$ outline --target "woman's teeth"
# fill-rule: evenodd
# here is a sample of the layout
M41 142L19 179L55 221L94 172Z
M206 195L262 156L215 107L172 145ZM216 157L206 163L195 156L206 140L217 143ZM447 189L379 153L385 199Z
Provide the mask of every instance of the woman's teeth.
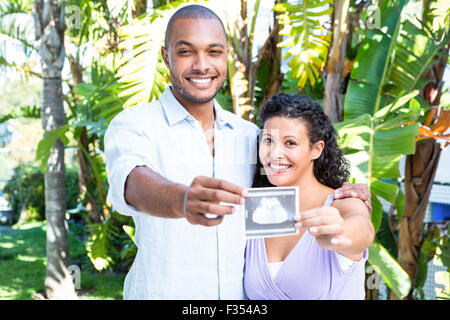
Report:
M271 163L270 162L270 166L272 169L279 170L285 170L290 168L292 166L288 165L279 165Z

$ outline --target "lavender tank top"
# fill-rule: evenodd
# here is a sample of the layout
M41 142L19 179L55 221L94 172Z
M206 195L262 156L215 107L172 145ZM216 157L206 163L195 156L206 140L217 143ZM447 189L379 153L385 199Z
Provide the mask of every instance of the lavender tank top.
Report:
M260 238L247 240L245 257L244 286L247 297L253 300L280 300L291 299L295 300L344 299L354 300L365 298L364 282L365 278L365 263L368 257L368 249L366 249L361 260L353 263L349 269L343 270L338 261L335 252L323 248L319 246L314 236L306 230L293 249L283 262L276 276L272 278L268 264L264 239ZM334 199L334 195L330 195L325 202L323 207L329 206Z

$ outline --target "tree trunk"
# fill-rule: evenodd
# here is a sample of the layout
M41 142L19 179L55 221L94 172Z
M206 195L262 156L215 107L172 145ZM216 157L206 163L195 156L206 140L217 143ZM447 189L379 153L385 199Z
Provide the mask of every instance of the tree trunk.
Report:
M279 33L280 29L280 25L278 20L279 12L275 11L273 13L273 28L270 32L269 36L260 51L259 57L255 67L256 70L263 59L264 60L269 61L269 79L267 87L265 91L264 98L261 105L269 98L280 91L284 75L281 71L281 63L282 59L281 48L277 46L280 41L280 37ZM254 100L255 87L256 83L256 75L251 86L253 94L251 99ZM275 5L281 3L285 2L285 0L275 0Z
M103 216L98 206L95 198L89 189L89 187L93 179L91 166L89 160L83 151L83 149L89 154L89 142L86 128L81 128L81 132L78 141L77 155L79 160L79 176L80 194L85 193L89 200L88 208L88 218L90 223L98 223L103 221ZM83 76L83 70L77 58L76 58L68 54L68 58L73 79L75 86L81 83L84 83Z
M349 8L349 0L334 0L333 39L328 58L324 98L324 111L333 123L342 120L343 107L340 99L341 90L341 84L343 80L343 75L345 66L345 62L347 39L348 28L347 24Z
M135 3L135 7L132 13L133 17L136 18L143 14L147 11L147 0L136 0Z
M417 272L417 267L422 241L423 225L423 221L435 175L439 160L441 149L440 144L433 139L420 140L416 144L416 150L414 155L408 155L406 159L405 174L405 195L406 199L405 204L404 213L400 220L400 225L398 249L398 261L402 267L408 274L412 283L412 288L406 299L413 300L413 292L414 284ZM393 292L390 299L397 299Z
M67 224L65 219L66 207L65 180L64 145L59 138L52 147L45 176L45 197L47 229L47 261L45 283L45 292L48 299L73 299L77 297L69 268L70 258L69 245L67 231ZM60 3L55 0L36 0L33 6L33 11L36 35L36 39L38 43L43 77L43 88L41 117L44 130L54 130L65 124L65 117L63 101L61 71L65 61L64 38L65 23L64 18L64 2Z
M405 172L405 203L404 214L400 222L400 226L398 250L398 261L411 278L412 288L406 299L413 300L413 296L419 256L423 238L423 221L440 156L441 146L435 139L430 138L416 142L416 151L414 155L408 155L407 158ZM440 105L440 99L442 94L444 70L447 63L450 46L448 43L442 50L442 52L437 63L430 68L425 76L433 80L424 87L422 94L425 100L432 106L436 107ZM431 113L431 110L425 125L432 127L433 118L437 117L437 112ZM392 292L391 299L398 299Z

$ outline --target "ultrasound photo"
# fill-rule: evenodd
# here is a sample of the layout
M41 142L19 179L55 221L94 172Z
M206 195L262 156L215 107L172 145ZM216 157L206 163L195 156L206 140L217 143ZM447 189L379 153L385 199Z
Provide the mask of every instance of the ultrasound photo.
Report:
M244 219L246 234L246 238L269 237L297 234L299 230L294 227L295 222L294 217L299 210L299 191L298 187L270 187L268 188L253 188L247 189L248 193L245 204L245 212Z

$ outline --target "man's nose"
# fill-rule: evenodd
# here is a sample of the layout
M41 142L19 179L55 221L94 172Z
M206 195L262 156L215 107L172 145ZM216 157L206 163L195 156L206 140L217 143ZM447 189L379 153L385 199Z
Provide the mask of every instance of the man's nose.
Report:
M196 55L193 66L192 66L194 70L197 70L203 73L205 73L209 70L209 66L208 59L205 54L201 53L200 53Z

